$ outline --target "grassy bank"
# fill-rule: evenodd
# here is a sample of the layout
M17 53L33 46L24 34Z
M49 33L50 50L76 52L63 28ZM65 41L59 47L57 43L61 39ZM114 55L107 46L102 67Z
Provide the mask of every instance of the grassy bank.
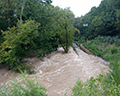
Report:
M112 95L119 96L120 94L120 73L119 75L120 71L120 39L117 38L119 37L112 37L108 36L106 37L104 36L100 37L100 36L90 41L83 42L77 41L78 44L82 43L85 47L95 55L99 56L106 60L110 62L110 64L109 66L112 71L108 72L110 73L106 75L108 76L105 76L101 75L97 78L96 79L92 77L92 78L85 83L83 83L79 78L76 83L72 89L73 93L73 96L114 96ZM83 41L85 40L80 40Z

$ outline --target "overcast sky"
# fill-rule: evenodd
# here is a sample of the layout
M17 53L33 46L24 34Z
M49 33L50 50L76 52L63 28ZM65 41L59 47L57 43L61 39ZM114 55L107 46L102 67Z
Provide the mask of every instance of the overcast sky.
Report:
M79 16L84 15L89 12L92 7L94 6L98 7L100 3L102 0L53 0L53 1L52 5L62 7L60 8L70 7L71 11L75 14L75 17L79 17L77 16L81 17Z

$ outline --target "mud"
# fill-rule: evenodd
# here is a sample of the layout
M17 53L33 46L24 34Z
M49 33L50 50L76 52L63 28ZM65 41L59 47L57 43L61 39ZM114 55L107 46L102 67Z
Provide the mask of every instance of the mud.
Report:
M104 73L108 72L108 66L104 65L109 63L100 58L96 56L89 55L85 53L81 50L77 48L76 49L79 54L79 56L74 52L72 48L71 47L68 54L61 54L63 53L63 49L61 48L60 47L57 51L53 52L52 53L48 55L43 59L45 61L42 61L36 58L37 57L28 58L25 60L29 60L28 64L32 65L35 72L35 74L29 76L32 78L34 78L36 74L39 84L43 85L44 87L45 85L48 90L48 96L63 96L67 91L68 96L70 96L70 94L72 94L70 87L71 86L73 87L77 79L80 78L84 82L92 76L96 77L103 72ZM12 78L17 77L17 73L16 73L12 71L7 71L6 69L2 69L1 71L0 69L0 81L1 85L3 83L9 82L7 81L14 79Z

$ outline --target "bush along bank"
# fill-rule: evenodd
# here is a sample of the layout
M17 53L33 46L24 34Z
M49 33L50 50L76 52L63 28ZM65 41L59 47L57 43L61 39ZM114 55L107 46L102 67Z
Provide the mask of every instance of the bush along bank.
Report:
M99 75L98 78L94 79L96 78L91 77L90 81L89 79L86 83L83 83L79 78L76 83L72 89L73 93L73 96L90 96L88 95L95 96L119 96L120 92L120 74L119 76L120 70L120 49L119 42L120 44L120 39L118 39L118 37L103 36L99 36L94 39L93 40L84 42L83 45L88 49L94 54L101 57L110 62L109 67L111 70L108 74L103 76L104 75Z
M41 86L42 85L39 86L38 84L37 77L33 79L30 79L28 75L25 73L21 73L23 74L20 74L19 78L15 78L14 80L10 82L5 85L0 85L0 96L47 96L47 92L46 88Z

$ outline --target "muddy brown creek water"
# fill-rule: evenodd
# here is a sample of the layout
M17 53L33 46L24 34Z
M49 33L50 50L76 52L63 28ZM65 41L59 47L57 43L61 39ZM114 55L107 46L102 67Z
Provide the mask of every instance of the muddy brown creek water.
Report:
M70 96L70 94L72 94L70 87L70 86L74 86L75 83L78 78L79 78L84 82L92 76L96 77L103 72L105 73L108 72L109 67L104 64L109 63L96 56L90 55L89 55L85 53L81 50L77 48L76 49L79 54L79 56L74 52L72 48L71 47L68 54L61 54L63 53L63 49L62 48L58 48L58 50L48 55L44 58L42 59L45 61L42 61L36 57L26 58L27 61L28 59L28 64L32 65L35 72L35 74L29 76L32 78L34 78L37 74L37 78L39 83L40 84L46 87L48 91L48 96L63 96L67 91L68 96ZM6 69L0 69L0 83L2 84L6 83L19 75L18 74L13 71L9 71Z

